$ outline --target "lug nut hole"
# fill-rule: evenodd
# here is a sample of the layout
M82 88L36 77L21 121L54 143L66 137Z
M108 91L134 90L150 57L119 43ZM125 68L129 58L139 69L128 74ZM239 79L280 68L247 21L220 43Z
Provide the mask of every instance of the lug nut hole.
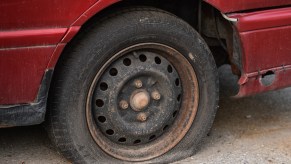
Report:
M159 57L155 57L155 63L157 64L161 64L161 59Z
M135 140L134 143L134 144L138 144L142 141L138 139L139 140Z
M167 69L170 74L171 72L172 74L173 70L172 66L168 65Z
M175 81L175 85L178 86L180 85L180 80L177 78Z
M118 70L115 68L111 68L109 72L110 75L112 76L116 76L118 74Z
M99 116L98 119L99 122L102 123L106 122L106 117L102 116Z
M126 142L126 138L122 137L121 139L120 137L118 141L122 143Z
M153 140L156 136L157 135L154 135L150 136L149 140Z
M169 126L167 125L165 125L163 129L163 131L167 130Z
M181 94L180 93L177 97L177 101L180 102L181 98Z
M129 58L125 58L123 61L123 64L126 66L130 66L131 64L131 60Z
M115 134L113 133L115 132L111 129L107 129L109 130L106 130L106 134L111 135Z
M103 81L100 85L100 89L103 91L106 91L108 88L108 84L104 82Z
M173 117L176 117L178 111L174 111L173 113Z
M97 107L103 107L104 105L104 101L100 99L97 99L96 102Z
M147 57L146 56L142 54L142 55L139 56L139 58L141 62L145 62L147 59Z

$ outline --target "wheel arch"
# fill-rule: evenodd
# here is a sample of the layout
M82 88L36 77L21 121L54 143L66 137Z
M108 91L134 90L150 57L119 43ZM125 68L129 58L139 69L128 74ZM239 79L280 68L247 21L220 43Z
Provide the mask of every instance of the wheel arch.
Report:
M205 40L209 46L213 44L213 37L215 40L217 36L214 36L213 28L205 28L202 32L203 24L210 27L213 26L213 22L208 20L214 18L205 18L210 16L206 13L211 10L212 10L218 13L219 11L213 6L212 6L203 0L181 0L183 1L175 0L123 0L101 0L97 2L79 17L71 26L68 30L66 34L61 41L58 48L53 55L49 64L48 63L48 68L53 68L57 69L57 64L63 57L64 52L72 46L77 38L79 38L91 25L101 21L105 17L114 13L119 10L130 7L151 7L166 11L176 16L191 25L194 29L198 31ZM227 54L223 54L214 54L214 57L217 62L218 66L222 65L221 58L226 58ZM224 29L231 29L226 22L220 23L223 27L223 31L228 31ZM212 39L208 40L208 36L204 37L204 36L203 31L205 31L205 33L212 33ZM216 40L214 44L221 46L217 40ZM219 15L219 22L223 16ZM223 60L223 64L225 64L225 60ZM229 39L227 38L223 38L224 40ZM205 16L200 16L203 14Z

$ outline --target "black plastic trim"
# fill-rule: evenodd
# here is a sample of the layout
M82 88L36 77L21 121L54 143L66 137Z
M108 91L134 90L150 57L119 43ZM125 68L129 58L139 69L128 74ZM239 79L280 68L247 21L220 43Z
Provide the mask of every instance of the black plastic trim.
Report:
M46 70L46 71L42 80L38 94L36 99L35 102L28 104L10 105L4 106L0 106L0 128L3 127L23 126L34 125L42 123L45 119L45 116L47 104L47 100L49 88L53 73L53 70Z

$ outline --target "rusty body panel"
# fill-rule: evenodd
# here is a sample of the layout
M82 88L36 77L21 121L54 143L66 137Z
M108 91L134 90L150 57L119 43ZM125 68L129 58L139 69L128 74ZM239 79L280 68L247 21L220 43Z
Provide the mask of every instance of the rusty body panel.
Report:
M284 88L290 86L291 80L291 65L286 66L282 66L274 68L263 70L260 72L251 73L247 73L243 74L239 81L240 88L239 92L235 97L239 98L242 97L249 96L251 95L273 90ZM274 77L269 85L265 85L263 82L264 77L265 76L263 75L271 71L272 72Z
M230 15L230 17L239 19L235 26L239 34L242 51L242 75L239 84L241 88L237 96L238 97L242 97L266 91L278 89L290 86L291 82L290 76L291 58L290 52L291 52L291 13L291 7L275 9L247 13ZM261 82L266 75L266 73L272 74L275 78L271 84L266 86Z

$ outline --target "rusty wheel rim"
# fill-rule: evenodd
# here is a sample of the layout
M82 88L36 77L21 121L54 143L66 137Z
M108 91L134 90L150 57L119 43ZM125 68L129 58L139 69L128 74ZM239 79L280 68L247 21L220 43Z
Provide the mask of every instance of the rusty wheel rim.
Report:
M189 130L193 122L197 112L199 96L198 83L194 69L187 59L178 51L166 45L155 43L142 43L127 48L119 52L109 59L98 72L93 81L88 94L86 108L86 114L87 122L91 135L98 146L106 153L118 159L129 161L143 161L152 159L162 155L174 148L185 136ZM150 86L154 83L154 87Z

